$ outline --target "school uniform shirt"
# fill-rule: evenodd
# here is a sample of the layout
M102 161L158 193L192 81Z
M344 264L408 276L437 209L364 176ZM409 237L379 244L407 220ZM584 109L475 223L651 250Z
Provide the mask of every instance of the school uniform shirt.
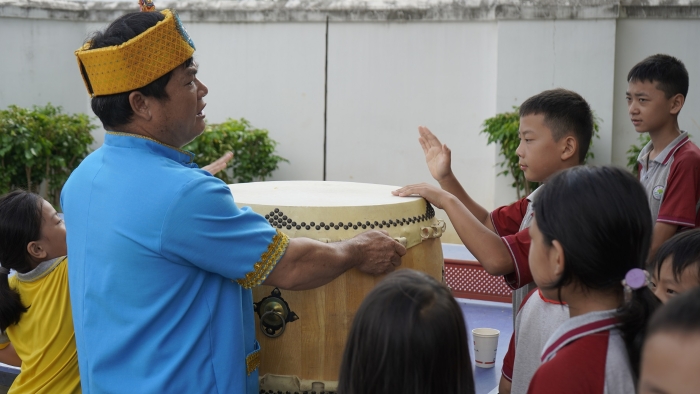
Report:
M615 310L593 312L571 318L566 321L558 328L547 342L541 357L542 364L537 370L530 383L528 393L533 394L567 393L576 394L635 394L635 389L632 372L623 339L620 332L616 327L618 322L615 316Z
M653 149L653 145L651 141L643 148L638 157L639 179L646 190L654 222L673 224L679 226L679 230L700 227L700 149L690 141L687 132L683 132L652 160L649 160L649 155Z
M518 309L527 294L536 287L530 271L528 258L531 239L529 233L529 228L534 217L534 204L539 187L526 197L508 206L499 207L490 214L491 221L497 234L509 250L515 266L515 272L504 276L506 283L514 290L512 299L513 313L513 321L515 321Z
M502 375L511 382L511 394L523 394L527 392L531 380L536 371L541 364L541 355L546 343L551 336L562 323L569 319L569 310L566 304L545 298L539 288L535 288L525 297L516 318L514 330L506 355L503 362Z
M9 326L6 330L6 336L0 337L0 348L6 348L11 342L22 362L21 371L14 381L8 393L81 393L80 379L68 286L67 257L62 257L40 263L35 269L26 273L19 273L9 278L9 286L20 294L22 303L30 308L22 314L18 323Z
M103 145L87 157L71 175L63 190L61 200L65 216L69 257L69 282L82 387L85 393L127 392L145 393L258 393L259 345L256 340L251 287L261 284L287 249L288 237L271 227L267 220L247 208L238 209L227 185L192 163L192 154L150 139L131 134L108 132Z

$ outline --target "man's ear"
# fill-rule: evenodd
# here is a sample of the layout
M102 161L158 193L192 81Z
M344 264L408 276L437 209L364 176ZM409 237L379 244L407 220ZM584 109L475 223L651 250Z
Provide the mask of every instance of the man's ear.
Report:
M563 247L559 241L553 239L552 246L549 251L550 255L549 258L553 276L558 279L563 275L565 266L565 257Z
M138 91L132 91L129 95L129 102L135 117L137 117L147 121L150 121L152 117L151 110L149 106L151 100Z
M27 251L32 258L39 260L43 260L47 257L47 252L43 249L39 241L33 241L27 244Z
M671 98L671 106L670 113L673 115L677 115L683 107L685 99L682 94L679 93L677 94Z
M562 161L567 161L572 157L578 154L578 142L573 135L569 135L564 137L560 141L560 146L562 150L560 156Z

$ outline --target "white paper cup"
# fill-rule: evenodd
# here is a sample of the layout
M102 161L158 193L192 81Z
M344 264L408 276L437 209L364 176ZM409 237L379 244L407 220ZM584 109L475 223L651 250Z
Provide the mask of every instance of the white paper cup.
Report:
M472 330L472 334L474 342L474 346L475 362L477 367L486 368L494 368L500 331L492 328L477 328Z

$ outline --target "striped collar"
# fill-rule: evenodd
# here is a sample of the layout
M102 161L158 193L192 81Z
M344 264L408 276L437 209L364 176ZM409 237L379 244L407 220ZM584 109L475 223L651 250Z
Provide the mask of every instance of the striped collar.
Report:
M66 260L66 256L62 256L49 260L41 262L37 267L30 271L25 273L17 273L17 277L19 281L26 282L31 282L35 281L44 277L50 273L62 262Z
M670 159L675 153L679 148L689 141L689 137L687 132L681 130L681 134L677 137L661 152L652 160L663 165L666 165ZM646 162L646 159L653 149L653 144L651 141L641 150L637 160L640 164Z
M566 321L554 332L545 345L541 357L543 363L548 361L562 348L580 338L599 332L609 330L616 327L619 323L618 319L615 316L616 310L608 310L587 313L582 315L571 318Z

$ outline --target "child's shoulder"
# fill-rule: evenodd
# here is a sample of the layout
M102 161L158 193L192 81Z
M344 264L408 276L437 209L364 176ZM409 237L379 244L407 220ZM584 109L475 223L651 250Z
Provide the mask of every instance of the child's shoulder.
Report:
M540 366L532 380L529 392L535 393L552 392L586 393L597 392L602 392L605 384L605 363L606 351L601 351L601 336L586 336L564 347L550 360Z
M692 140L687 140L678 147L675 152L672 153L673 157L673 164L671 170L671 172L680 167L693 169L700 168L700 149Z
M676 152L675 156L680 159L681 157L688 160L700 161L700 149L692 140L688 139L686 143L679 147L677 152Z

